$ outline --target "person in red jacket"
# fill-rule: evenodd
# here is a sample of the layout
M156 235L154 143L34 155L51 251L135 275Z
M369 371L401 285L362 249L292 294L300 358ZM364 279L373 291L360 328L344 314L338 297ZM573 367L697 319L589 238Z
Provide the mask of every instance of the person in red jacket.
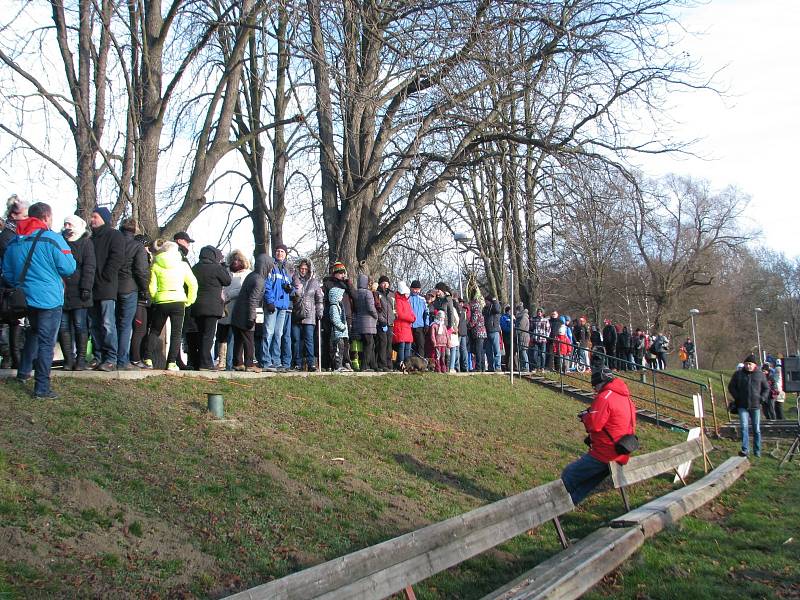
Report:
M415 314L411 306L409 299L411 291L404 281L399 281L395 295L395 318L393 336L393 343L397 345L397 362L402 371L404 361L411 357L411 349L413 338L412 325L416 318Z
M575 505L588 496L593 489L609 475L608 464L613 461L623 465L629 461L629 455L618 453L615 447L616 441L626 434L635 434L636 422L636 409L631 399L629 391L624 381L615 377L610 369L602 365L602 357L599 363L594 363L591 382L595 389L595 397L590 407L578 415L588 433L587 442L590 447L589 452L567 466L562 473L561 478Z

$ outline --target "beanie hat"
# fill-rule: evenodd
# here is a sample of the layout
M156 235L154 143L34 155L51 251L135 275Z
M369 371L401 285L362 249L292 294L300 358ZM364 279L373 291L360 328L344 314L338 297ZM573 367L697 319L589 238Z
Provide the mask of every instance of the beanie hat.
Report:
M443 282L439 282L434 285L435 289L439 290L445 293L450 293L450 289L448 285Z
M422 286L420 281L415 279L411 282L410 287L412 289L421 289Z
M613 372L606 366L602 356L598 355L595 355L592 360L591 369L592 372L591 377L591 384L593 387L610 381L615 378Z
M755 355L751 353L742 361L745 363L749 362L754 364L758 364L758 360L757 362Z
M285 244L281 243L275 246L275 251L282 250L287 253L288 253L288 248Z
M379 277L378 283L379 285L385 282L386 283L390 283L390 280L388 276L384 275L383 275Z
M343 262L339 261L335 261L337 262L334 262L331 268L331 272L332 274L343 273L347 274L347 271L346 267Z
M112 220L111 217L111 213L108 208L100 206L95 206L92 212L98 214L103 220L106 225L110 225Z

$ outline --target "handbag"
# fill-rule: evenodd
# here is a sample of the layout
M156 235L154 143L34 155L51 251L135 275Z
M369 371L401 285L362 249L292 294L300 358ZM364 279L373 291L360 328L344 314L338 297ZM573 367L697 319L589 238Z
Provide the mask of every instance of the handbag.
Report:
M621 455L628 455L634 452L640 448L640 442L637 436L633 433L623 435L619 439L615 441L608 431L604 428L603 430L614 443L615 451ZM631 429L633 429L633 412L631 409Z
M40 229L34 239L25 261L16 286L0 288L0 317L4 320L14 320L24 317L27 313L28 308L26 295L22 286L23 286L36 244L45 230Z

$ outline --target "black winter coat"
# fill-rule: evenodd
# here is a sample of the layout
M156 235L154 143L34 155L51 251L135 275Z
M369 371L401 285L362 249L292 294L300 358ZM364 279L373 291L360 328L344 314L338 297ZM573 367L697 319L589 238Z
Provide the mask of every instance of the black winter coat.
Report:
M67 240L77 267L71 276L65 278L65 297L63 310L71 310L92 307L93 301L90 293L88 300L82 301L79 294L81 289L91 292L95 279L96 263L93 244L87 231L78 239L74 241Z
M248 274L243 283L238 297L234 303L231 316L231 324L239 329L250 330L254 329L257 308L262 305L264 294L266 276L271 272L274 265L273 259L267 254L260 254L255 260L254 271Z
M143 245L135 239L132 233L123 231L124 247L124 259L118 275L118 295L127 294L133 292L142 292L147 293L149 286L150 274L149 263L147 253Z
M93 290L93 301L108 300L116 300L118 295L119 279L119 273L125 259L125 240L121 232L106 225L93 230L91 238L97 265Z
M613 354L614 350L616 349L617 335L616 329L613 325L609 324L604 327L602 333L603 344L606 349L608 354Z
M198 283L197 299L191 307L192 317L214 317L221 318L224 313L224 304L222 296L222 288L231 284L232 279L230 273L221 263L223 257L221 252L213 246L206 246L201 249L198 262L192 269Z
M764 404L769 400L770 390L769 383L761 370L757 368L752 372L748 372L743 368L736 371L729 382L728 390L735 401L737 408L752 409L760 409L762 401Z
M589 337L589 331L587 326L576 323L573 327L573 343L578 346L585 348L588 347Z
M484 318L485 325L487 333L500 332L501 330L499 322L500 316L502 309L499 301L495 300L482 308L482 311Z

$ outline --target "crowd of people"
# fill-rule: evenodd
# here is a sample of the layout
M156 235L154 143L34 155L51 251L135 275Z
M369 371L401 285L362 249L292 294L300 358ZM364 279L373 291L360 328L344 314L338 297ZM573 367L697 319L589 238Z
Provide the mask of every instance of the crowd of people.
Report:
M9 200L0 245L5 285L18 285L28 252L33 256L25 283L31 308L53 311L47 327L35 310L25 319L5 319L0 338L2 366L17 369L20 380L30 377L34 353L52 354L56 339L63 355L63 369L112 371L150 368L281 372L289 370L376 371L406 370L411 361L437 372L499 372L512 367L520 372L575 369L589 364L590 354L603 353L609 369L666 368L670 342L662 333L651 334L606 320L601 326L537 307L532 316L522 304L503 307L495 296L483 297L477 288L461 299L442 281L423 293L421 281L393 282L387 274L374 279L361 272L353 280L344 264L336 261L324 277L316 275L312 261L305 258L290 262L286 245L277 244L273 256L259 255L252 265L244 252L235 249L226 256L212 245L200 248L198 261L191 266L187 257L194 240L184 231L167 240L151 240L138 232L134 220L125 218L115 230L108 208L96 206L87 222L74 214L64 219L60 234L54 232L50 208L41 202L31 207L14 195ZM59 247L62 264L48 263L44 255ZM55 330L53 341L34 344L37 334L46 337ZM40 299L40 282L47 281L46 300ZM688 338L680 351L694 353ZM40 230L48 244L34 243ZM160 337L169 323L169 337L164 343ZM36 391L52 393L44 382Z

